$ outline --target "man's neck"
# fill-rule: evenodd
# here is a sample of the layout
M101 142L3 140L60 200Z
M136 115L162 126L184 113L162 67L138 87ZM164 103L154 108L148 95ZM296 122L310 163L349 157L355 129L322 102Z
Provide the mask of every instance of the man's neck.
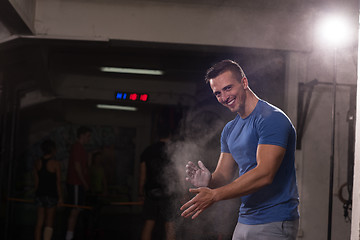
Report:
M244 111L242 112L238 112L239 116L243 119L244 119L250 115L254 110L259 100L259 98L251 91L249 91L249 94L247 94L245 105Z

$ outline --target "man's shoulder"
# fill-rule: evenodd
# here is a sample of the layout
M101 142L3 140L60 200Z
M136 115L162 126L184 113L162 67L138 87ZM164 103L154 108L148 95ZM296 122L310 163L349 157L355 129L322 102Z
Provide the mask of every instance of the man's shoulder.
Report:
M268 118L270 119L277 118L281 118L285 119L290 120L286 114L285 112L278 107L269 103L265 101L261 100L260 104L260 108L257 114L264 118Z
M259 116L256 121L256 125L258 129L260 132L265 130L268 131L287 132L291 131L295 131L295 129L292 123L290 118L279 108L273 105L266 102L264 102L263 105L264 110L259 114Z
M258 104L259 108L258 112L262 113L263 112L274 112L281 111L282 113L281 109L274 105L264 100L260 99Z

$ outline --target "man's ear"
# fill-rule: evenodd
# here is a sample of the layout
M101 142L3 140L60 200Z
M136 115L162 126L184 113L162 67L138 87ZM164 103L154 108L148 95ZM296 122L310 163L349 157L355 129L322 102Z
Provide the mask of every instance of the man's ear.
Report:
M248 88L248 81L246 77L243 77L241 81L243 85L243 88L246 89Z

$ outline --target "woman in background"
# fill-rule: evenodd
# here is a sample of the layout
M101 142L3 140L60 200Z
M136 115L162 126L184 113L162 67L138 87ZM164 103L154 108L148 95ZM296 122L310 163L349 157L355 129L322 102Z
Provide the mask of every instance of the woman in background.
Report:
M55 143L51 140L45 140L41 146L43 152L43 156L35 162L34 170L35 180L35 191L37 210L37 219L34 236L34 240L40 240L42 235L44 240L50 240L52 236L54 219L57 205L63 202L61 187L61 166L59 162L55 160L56 147ZM44 226L43 235L42 230Z

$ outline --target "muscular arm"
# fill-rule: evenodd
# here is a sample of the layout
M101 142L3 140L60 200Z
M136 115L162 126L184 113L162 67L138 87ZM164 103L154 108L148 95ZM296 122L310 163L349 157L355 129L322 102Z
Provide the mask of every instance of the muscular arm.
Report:
M218 164L215 170L211 175L210 183L209 183L208 187L213 188L217 188L229 183L233 178L235 174L237 167L237 165L235 161L230 153L221 153L218 162Z
M184 204L181 208L183 211L182 216L187 217L191 216L195 218L203 211L214 203L218 201L229 199L246 195L255 192L266 185L271 184L280 166L285 153L285 149L279 146L262 144L258 146L257 153L257 166L253 169L244 174L229 184L214 189L210 189L205 187L194 189L190 189L189 191L198 194L192 199ZM219 163L217 168L214 173L210 183L215 185L230 180L230 175L226 173L230 168L231 164L230 157L226 154L223 159L223 163Z
M257 166L253 169L244 174L229 184L214 190L215 196L216 201L228 199L243 196L255 192L261 188L267 185L271 184L280 166L285 153L285 149L279 146L273 145L268 145L262 144L258 146L257 155Z

